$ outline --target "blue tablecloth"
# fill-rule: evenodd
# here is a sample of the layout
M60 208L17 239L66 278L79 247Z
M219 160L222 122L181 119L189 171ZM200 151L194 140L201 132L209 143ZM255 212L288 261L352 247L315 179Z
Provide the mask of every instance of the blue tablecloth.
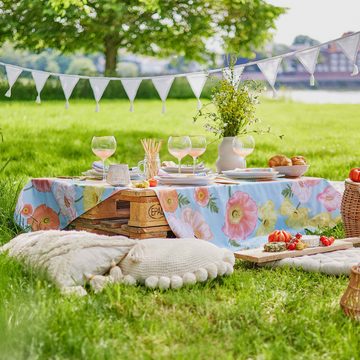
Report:
M195 237L207 240L220 247L224 247L235 250L258 247L267 241L267 235L275 229L285 229L292 233L303 232L305 228L312 228L328 226L334 226L341 220L340 213L341 195L327 180L316 178L302 178L300 179L279 179L275 181L263 182L245 182L234 185L216 185L205 187L176 187L168 189L157 188L156 192L169 225L177 237Z
M205 187L160 187L154 188L170 227L177 237L194 237L204 239L219 246L235 250L261 246L266 240L266 235L275 229L285 229L293 233L303 232L305 228L313 228L319 226L334 226L340 219L341 194L326 180L315 178L302 178L293 180L287 179L265 182L245 182L234 185L213 185ZM18 224L29 231L56 229L64 229L76 218L123 188L113 187L98 181L85 181L66 179L33 179L21 191L14 216Z

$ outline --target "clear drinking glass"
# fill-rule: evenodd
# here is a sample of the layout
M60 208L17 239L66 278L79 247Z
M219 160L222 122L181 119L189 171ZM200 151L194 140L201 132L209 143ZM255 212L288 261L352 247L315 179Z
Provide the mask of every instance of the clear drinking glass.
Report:
M93 153L101 159L103 167L103 181L106 181L105 162L106 159L110 157L115 153L117 144L114 136L102 136L100 137L94 136L91 145Z
M246 160L245 158L252 153L255 147L255 141L252 135L239 135L235 137L234 136L233 145L233 151L238 155L243 158L245 163L245 168L246 166Z
M192 147L189 153L189 154L193 159L193 174L195 174L196 168L196 164L197 158L203 154L206 150L207 142L206 144L206 139L204 136L198 135L196 136L190 136Z
M190 136L170 136L168 140L168 149L169 153L178 159L178 173L181 173L181 159L188 155L191 149L191 141L189 137Z

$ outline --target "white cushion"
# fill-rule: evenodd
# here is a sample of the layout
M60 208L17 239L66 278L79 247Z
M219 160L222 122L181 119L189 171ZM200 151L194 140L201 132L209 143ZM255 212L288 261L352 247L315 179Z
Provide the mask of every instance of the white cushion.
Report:
M221 249L206 241L191 238L193 239L150 239L142 240L130 250L128 255L118 264L124 275L130 276L147 287L154 288L158 287L162 289L173 288L179 288L184 285L205 281L223 275L228 275L232 273L235 260L233 253L226 249Z

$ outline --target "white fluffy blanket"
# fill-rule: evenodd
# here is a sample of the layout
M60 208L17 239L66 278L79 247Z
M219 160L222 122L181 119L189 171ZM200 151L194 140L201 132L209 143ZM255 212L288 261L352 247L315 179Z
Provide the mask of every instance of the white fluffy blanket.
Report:
M10 256L20 259L32 266L46 270L49 275L61 289L65 293L73 292L84 296L86 292L83 286L86 282L92 279L102 281L100 277L96 279L96 276L106 274L113 267L121 261L138 241L121 236L110 236L92 234L84 231L79 232L75 231L41 231L30 233L22 234L12 240L0 248L0 253L8 251Z

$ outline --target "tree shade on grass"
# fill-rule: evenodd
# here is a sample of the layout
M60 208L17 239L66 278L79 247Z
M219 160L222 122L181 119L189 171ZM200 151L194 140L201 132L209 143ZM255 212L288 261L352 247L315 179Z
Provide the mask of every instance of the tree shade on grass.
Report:
M113 286L106 289L103 293L80 299L62 297L54 286L42 275L1 254L0 262L0 359L49 358L67 359L74 358L98 359L119 358L194 359L224 358L305 359L358 359L360 324L346 319L339 307L339 300L348 283L348 278L307 273L292 269L258 269L241 262L237 263L234 275L178 291L150 291L141 287ZM87 168L95 158L90 151L91 137L95 134L116 134L119 146L113 160L135 164L142 156L140 137L160 137L165 139L172 134L202 133L200 124L192 125L191 115L196 112L196 101L169 100L167 104L168 114L160 115L160 101L136 101L136 113L129 113L127 101L103 101L101 113L94 113L94 103L89 101L73 101L68 112L63 109L63 102L45 102L40 106L26 102L12 102L1 105L0 122L5 142L0 144L0 166L8 157L13 158L0 177L0 243L6 242L18 231L13 223L12 216L18 189L27 176L74 175ZM285 133L283 141L270 135L257 137L256 151L248 158L250 166L265 166L268 158L275 153L304 154L311 163L311 174L340 180L347 176L348 168L357 165L359 155L356 136L360 121L357 115L357 105L309 105L265 100L259 108L259 117L277 133ZM212 143L203 158L210 165L214 165L217 143ZM164 147L161 158L171 159Z

